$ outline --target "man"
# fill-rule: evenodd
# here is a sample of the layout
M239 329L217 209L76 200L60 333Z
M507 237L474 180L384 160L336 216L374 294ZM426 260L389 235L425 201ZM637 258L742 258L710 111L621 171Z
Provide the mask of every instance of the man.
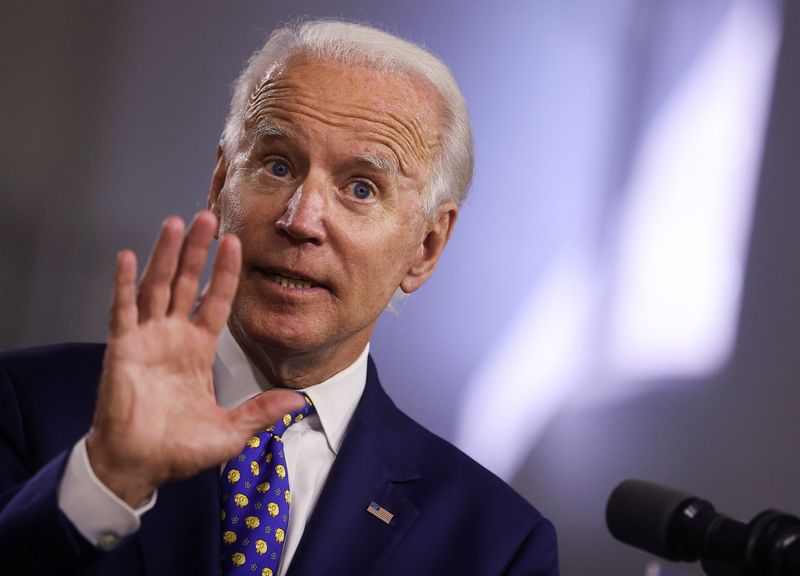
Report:
M367 349L375 322L397 290L412 293L429 278L451 234L472 173L471 137L463 99L446 67L423 49L374 29L344 22L307 22L275 31L239 78L218 153L206 210L198 215L186 233L179 218L166 219L136 291L136 257L128 250L118 254L107 346L71 345L4 355L0 373L2 458L0 532L0 564L7 573L34 574L407 574L557 574L556 545L552 525L498 479L397 410L381 388ZM220 241L209 285L197 300L199 280L213 237ZM283 481L286 508L271 492ZM491 434L491 422L476 422L476 433ZM245 468L252 449L262 452ZM282 415L301 409L307 417Z

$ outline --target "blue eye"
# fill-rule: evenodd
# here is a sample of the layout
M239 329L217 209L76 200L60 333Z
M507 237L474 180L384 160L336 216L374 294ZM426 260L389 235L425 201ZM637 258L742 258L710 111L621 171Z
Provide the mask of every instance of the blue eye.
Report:
M268 169L272 175L282 178L287 176L290 172L289 164L284 161L280 160L270 161L267 165Z
M374 193L373 188L369 184L362 182L355 182L350 185L353 194L357 199L361 200L365 200L371 197Z

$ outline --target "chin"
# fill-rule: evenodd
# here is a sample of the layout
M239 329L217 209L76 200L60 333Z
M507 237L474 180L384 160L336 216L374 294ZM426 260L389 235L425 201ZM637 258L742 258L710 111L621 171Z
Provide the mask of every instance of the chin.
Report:
M256 313L251 309L232 314L231 319L232 330L238 329L251 345L265 351L273 351L291 354L296 354L313 351L321 346L325 340L321 333L319 324L302 317L287 317L266 312Z

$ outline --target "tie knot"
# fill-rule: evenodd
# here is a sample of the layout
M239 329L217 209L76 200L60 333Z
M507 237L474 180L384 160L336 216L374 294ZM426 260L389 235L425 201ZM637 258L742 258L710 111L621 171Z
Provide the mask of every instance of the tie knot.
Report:
M272 435L278 438L281 438L286 429L295 423L316 412L311 400L305 395L303 395L305 402L304 406L283 416L275 425L267 429Z

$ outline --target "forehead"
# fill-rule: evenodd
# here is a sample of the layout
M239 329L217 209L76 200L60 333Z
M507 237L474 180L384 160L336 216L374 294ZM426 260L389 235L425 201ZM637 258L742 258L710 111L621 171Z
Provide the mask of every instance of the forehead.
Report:
M406 173L429 168L438 150L441 128L441 112L440 97L428 82L404 73L389 73L368 66L315 58L302 54L296 54L280 64L273 66L253 91L245 116L245 127L247 131L278 136L323 137L330 146L339 142L379 156L387 157Z

